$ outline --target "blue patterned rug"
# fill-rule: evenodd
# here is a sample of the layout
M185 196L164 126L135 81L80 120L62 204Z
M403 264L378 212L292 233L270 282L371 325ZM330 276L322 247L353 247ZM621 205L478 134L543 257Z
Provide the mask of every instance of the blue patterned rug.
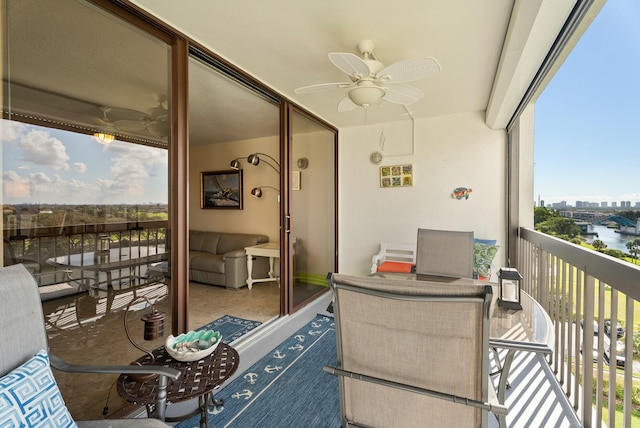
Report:
M309 323L283 342L255 364L216 394L216 399L224 399L224 405L209 410L209 426L222 427L249 428L253 427L270 428L304 427L309 428L335 428L340 427L339 399L337 378L324 372L322 366L337 364L334 322L332 317L318 315ZM199 428L199 415L177 424L178 428Z
M261 325L260 322L248 320L227 315L226 315L209 323L195 330L213 330L221 332L222 342L229 344L235 340L236 340L250 331Z

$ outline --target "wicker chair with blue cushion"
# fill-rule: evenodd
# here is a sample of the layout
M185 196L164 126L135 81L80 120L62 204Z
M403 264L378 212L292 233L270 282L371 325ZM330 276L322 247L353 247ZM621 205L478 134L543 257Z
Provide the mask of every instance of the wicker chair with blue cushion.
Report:
M169 380L179 378L179 371L165 367L115 366L84 366L68 364L49 352L41 302L36 281L30 272L21 264L0 268L0 344L0 421L8 423L8 426L35 427L43 426L68 427L168 427L159 419L163 419L166 402L166 386ZM80 373L101 373L108 374L131 373L153 373L158 375L159 389L156 405L158 419L105 420L75 422L66 407L53 375L51 367L64 371Z

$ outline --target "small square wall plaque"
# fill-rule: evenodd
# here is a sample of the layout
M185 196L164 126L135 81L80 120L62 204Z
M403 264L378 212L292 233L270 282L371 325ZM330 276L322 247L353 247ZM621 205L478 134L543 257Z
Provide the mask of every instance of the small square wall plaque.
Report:
M380 167L380 187L384 188L407 187L413 187L413 166L409 163L404 165L393 165Z

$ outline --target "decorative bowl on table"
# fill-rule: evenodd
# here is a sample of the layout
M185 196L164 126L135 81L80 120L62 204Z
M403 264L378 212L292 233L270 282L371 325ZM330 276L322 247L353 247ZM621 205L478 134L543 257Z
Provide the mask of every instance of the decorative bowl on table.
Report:
M201 331L190 331L175 337L170 334L165 343L165 347L168 353L176 360L185 362L196 361L210 355L218 346L222 338L220 332L211 330L203 330Z

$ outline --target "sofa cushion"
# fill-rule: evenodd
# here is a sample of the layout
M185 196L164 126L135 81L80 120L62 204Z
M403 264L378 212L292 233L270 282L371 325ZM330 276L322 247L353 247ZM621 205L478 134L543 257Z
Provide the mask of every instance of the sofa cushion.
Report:
M220 235L217 252L219 255L234 250L243 249L246 247L268 242L268 236L261 235L234 233L225 233Z
M0 420L7 424L6 426L49 427L77 427L66 407L50 368L48 356L46 350L41 350L32 358L0 379Z
M204 231L200 231L190 230L189 235L189 249L195 251L207 252L213 254L219 254L218 249L218 245L220 237L222 234L218 232Z
M199 270L210 272L219 273L225 273L225 265L222 254L213 254L206 252L190 251L190 269Z

